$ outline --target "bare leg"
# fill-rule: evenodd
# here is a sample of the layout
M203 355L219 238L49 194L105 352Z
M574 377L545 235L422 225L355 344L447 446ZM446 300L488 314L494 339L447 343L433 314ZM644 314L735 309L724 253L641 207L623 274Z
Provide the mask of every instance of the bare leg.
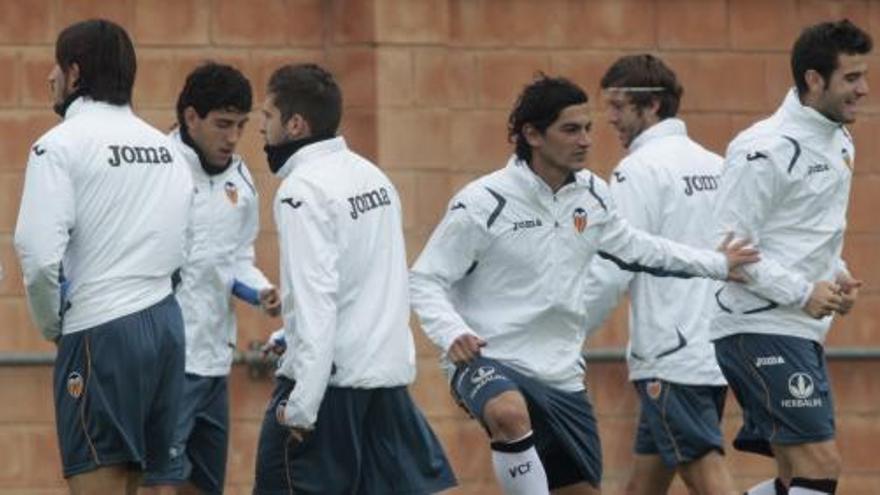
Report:
M634 468L631 474L626 487L626 495L658 495L667 493L676 471L666 466L659 455L649 455L635 454Z

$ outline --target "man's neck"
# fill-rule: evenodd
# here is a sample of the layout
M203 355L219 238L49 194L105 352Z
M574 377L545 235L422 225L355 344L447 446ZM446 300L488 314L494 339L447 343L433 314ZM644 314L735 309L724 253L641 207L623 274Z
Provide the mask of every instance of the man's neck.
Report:
M533 159L528 165L533 172L542 180L547 184L554 193L558 191L561 187L573 180L573 172L545 165L539 161Z

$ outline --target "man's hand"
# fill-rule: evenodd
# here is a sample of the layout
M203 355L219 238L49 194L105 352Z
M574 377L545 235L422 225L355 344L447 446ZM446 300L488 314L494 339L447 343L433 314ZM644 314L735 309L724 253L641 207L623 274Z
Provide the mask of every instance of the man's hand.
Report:
M727 280L730 281L744 283L748 281L747 277L739 269L741 266L759 261L760 255L758 250L750 245L750 240L746 238L735 240L732 232L728 232L721 244L716 249L723 254L727 261L728 271Z
M839 285L833 282L823 280L814 283L812 291L808 300L803 309L810 316L817 319L821 319L831 315L831 313L836 311L840 313L842 309L843 299L840 293L841 289Z
M266 343L261 346L260 351L263 358L269 357L270 353L274 357L281 356L286 350L287 346L283 328L281 328L272 333Z
M289 425L287 421L286 410L287 401L281 401L276 408L276 419L280 425L285 426L288 430L293 440L297 443L302 443L312 430L305 428Z
M858 296L859 290L862 286L863 282L854 278L850 275L846 273L839 273L836 279L836 282L839 287L839 294L842 300L840 307L837 311L839 314L844 315L848 313L853 307Z
M281 311L281 302L280 297L276 288L272 287L261 290L259 294L260 306L264 313L271 317L276 317L280 315Z
M480 349L487 344L484 340L470 333L464 333L456 338L453 342L448 351L447 356L452 363L456 365L468 363L480 355Z

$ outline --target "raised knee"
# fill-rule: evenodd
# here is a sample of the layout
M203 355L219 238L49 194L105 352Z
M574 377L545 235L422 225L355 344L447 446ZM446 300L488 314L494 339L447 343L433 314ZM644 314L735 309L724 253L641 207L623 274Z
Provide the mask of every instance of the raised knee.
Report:
M488 402L484 410L484 420L494 441L508 442L520 439L531 430L530 421L526 405L522 397L518 395L512 396L500 396Z

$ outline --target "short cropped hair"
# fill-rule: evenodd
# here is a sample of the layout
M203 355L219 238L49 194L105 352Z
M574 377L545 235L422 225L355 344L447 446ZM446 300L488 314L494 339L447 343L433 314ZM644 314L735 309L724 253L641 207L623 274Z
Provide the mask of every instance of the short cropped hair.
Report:
M843 19L835 22L823 22L805 28L795 42L791 52L791 69L795 85L799 94L805 93L808 89L805 75L808 70L814 70L822 76L827 87L831 75L838 67L838 59L840 54L852 55L869 53L873 48L872 37L847 19Z
M295 114L301 115L309 124L312 134L317 136L335 135L340 123L342 114L342 96L341 91L332 74L318 65L310 64L286 65L276 70L271 76L268 83L268 92L274 99L274 104L280 110L282 123L286 123Z
M604 90L612 88L623 88L630 101L636 108L643 109L648 107L656 100L659 104L657 115L660 120L675 117L678 112L683 91L683 87L679 82L675 73L659 58L650 54L638 54L621 57L607 70L600 82L600 87Z
M178 123L181 127L185 127L184 110L189 107L193 108L200 118L205 118L210 111L217 110L231 111L241 113L249 113L252 108L252 90L250 82L239 70L229 65L208 61L194 69L188 76L178 99L176 108Z
M532 82L524 87L517 99L508 119L508 140L515 145L515 154L521 160L530 163L532 155L532 150L523 132L524 125L529 124L542 133L556 121L563 110L569 106L587 103L588 97L585 91L573 82L561 77L551 77L539 72L537 78Z
M101 19L93 19L75 23L64 29L57 38L55 48L55 61L66 74L73 64L77 64L79 71L79 77L75 88L82 94L94 100L117 105L130 104L137 66L134 48L130 38L124 29L112 21Z

